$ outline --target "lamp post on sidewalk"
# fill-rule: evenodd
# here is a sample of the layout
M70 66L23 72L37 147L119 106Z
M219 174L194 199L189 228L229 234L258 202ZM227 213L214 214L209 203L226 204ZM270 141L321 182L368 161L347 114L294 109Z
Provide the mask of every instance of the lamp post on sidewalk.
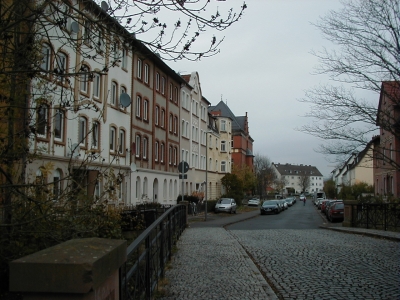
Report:
M208 134L212 132L213 131L208 130L207 132L206 130L206 168L205 189L205 221L207 221L207 211L208 193Z

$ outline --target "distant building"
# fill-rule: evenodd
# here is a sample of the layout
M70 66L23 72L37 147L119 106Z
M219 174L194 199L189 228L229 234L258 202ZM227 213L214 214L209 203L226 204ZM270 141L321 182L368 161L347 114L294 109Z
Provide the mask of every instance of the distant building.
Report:
M334 181L337 192L339 194L344 184L350 186L359 183L363 182L369 185L373 185L373 151L374 145L376 138L373 138L371 142L366 146L364 150L360 152L356 152L351 155L342 166L335 169L332 173L333 174L332 178Z
M376 195L400 197L400 141L399 137L400 119L400 82L383 82L381 88L376 125L380 127L380 133L374 144L374 175L375 193Z
M304 192L308 193L312 193L318 191L323 191L323 176L319 170L315 166L307 165L296 165L288 164L272 163L272 166L276 173L279 181L282 179L287 180L282 192L284 194L288 194L288 190L294 189L295 193L301 193L303 188L300 182L301 178L305 176L309 176L309 186Z
M209 107L209 112L214 116L230 118L232 121L232 134L231 147L232 151L231 156L232 164L241 167L245 165L249 166L252 171L253 169L253 161L254 157L253 152L253 144L254 140L252 139L249 132L248 120L247 111L245 116L235 116L227 105L227 104L222 101L220 101L217 105Z

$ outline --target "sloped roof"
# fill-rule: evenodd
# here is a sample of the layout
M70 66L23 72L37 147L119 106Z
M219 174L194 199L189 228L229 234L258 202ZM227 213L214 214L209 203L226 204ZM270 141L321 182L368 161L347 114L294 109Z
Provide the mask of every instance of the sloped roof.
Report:
M214 106L210 106L208 109L209 112L220 112L220 115L226 117L230 117L232 120L232 131L237 131L239 130L244 131L244 123L245 117L236 117L233 113L229 108L226 103L225 103L221 100L218 104Z
M294 165L286 163L286 164L279 164L274 163L274 165L277 170L280 174L282 176L297 175L302 176L300 175L319 176L323 176L319 170L314 166L308 165Z

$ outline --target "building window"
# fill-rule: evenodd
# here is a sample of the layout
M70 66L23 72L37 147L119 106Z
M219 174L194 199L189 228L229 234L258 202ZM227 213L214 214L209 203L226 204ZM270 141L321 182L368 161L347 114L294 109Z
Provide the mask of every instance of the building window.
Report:
M155 108L155 125L157 125L158 127L159 123L159 108L157 105Z
M226 120L221 120L220 123L221 127L220 130L222 131L226 131Z
M174 129L174 134L177 134L178 130L178 120L177 116L174 116L174 125L173 123Z
M41 69L44 71L48 71L50 70L51 52L51 48L49 44L45 43L42 46L42 58Z
M173 153L172 146L169 146L169 165L172 165L173 157Z
M160 150L160 162L163 163L164 161L165 150L165 146L164 143L161 143Z
M60 52L59 52L56 57L56 64L55 69L57 70L54 72L58 74L57 79L62 82L64 81L64 77L66 72L67 66L67 57L64 53Z
M226 152L226 141L221 141L221 150L220 148L221 152Z
M36 128L37 134L43 137L47 137L48 123L48 106L43 104L44 105L40 105L37 111L37 123Z
M182 132L182 136L184 136L185 138L186 134L185 120L182 120L181 124Z
M126 69L127 67L127 50L124 48L122 48L122 55L121 59L122 63L122 68Z
M226 172L226 161L221 161L221 172Z
M80 83L80 88L81 92L85 93L86 95L89 91L89 69L87 66L83 65L81 68Z
M55 114L55 118L54 135L55 139L61 141L63 140L64 122L64 113L61 109L57 109Z
M138 58L137 63L137 77L138 79L142 79L142 60Z
M140 157L141 153L141 137L138 135L136 135L136 157Z
M143 103L143 119L147 121L148 119L148 107L149 106L148 102L149 104L148 100L145 99Z
M172 101L173 99L173 87L172 83L170 83L169 88L169 100Z
M116 149L116 128L114 127L110 127L110 135L109 139L110 143L110 151L114 152Z
M169 116L169 131L172 132L173 130L173 116L171 113Z
M161 127L164 128L165 126L165 111L163 108L161 111L161 121L160 119L161 123Z
M156 162L158 162L159 156L159 145L158 141L155 142L154 157Z
M144 66L144 81L147 85L149 82L149 66L150 65L146 64Z
M111 97L110 101L112 106L116 106L117 104L117 100L118 86L116 82L112 82L111 89Z
M147 159L148 147L148 140L147 138L143 138L143 158L146 159Z
M84 26L83 39L84 43L85 43L90 46L91 42L91 20L85 20L84 22Z
M160 75L157 71L156 76L156 91L159 91L160 89Z
M161 81L161 92L164 96L165 92L165 77L162 76Z
M141 104L142 100L140 96L137 96L136 103L136 117L140 118L141 116Z
M125 150L125 131L121 129L120 128L119 135L119 152L120 154L124 154Z
M61 194L61 188L62 190L61 183L61 172L59 169L55 169L53 173L53 196L55 200L59 198Z
M125 87L121 87L120 93L122 94L120 95L125 94L126 94L126 88ZM124 109L124 110L127 108L125 107L120 103L119 102L120 109Z
M93 79L93 97L98 99L100 98L101 84L101 75L96 73L95 72Z
M78 133L79 139L79 144L83 146L84 147L86 147L86 143L87 129L87 121L85 117L80 117L79 120L79 135Z
M176 87L174 87L174 102L177 103L178 99L178 88Z
M119 58L119 45L118 41L114 41L112 47L113 59L116 60Z
M92 149L98 149L99 147L100 128L100 123L96 121L94 121L92 125Z
M177 156L177 149L175 146L173 149L173 163L175 167L177 164L177 159L178 161Z

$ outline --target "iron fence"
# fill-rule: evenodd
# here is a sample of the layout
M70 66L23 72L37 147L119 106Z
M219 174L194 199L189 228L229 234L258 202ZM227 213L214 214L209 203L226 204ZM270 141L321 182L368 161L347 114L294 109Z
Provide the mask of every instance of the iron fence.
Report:
M127 261L120 269L120 300L151 299L160 279L164 276L164 272L166 264L171 258L173 246L179 238L186 226L186 209L185 205L177 205L170 208L164 213L134 240L127 248Z
M363 203L361 204L353 204L352 213L352 217L351 222L353 227L359 227L371 229L378 229L388 231L400 231L400 204L396 203Z

